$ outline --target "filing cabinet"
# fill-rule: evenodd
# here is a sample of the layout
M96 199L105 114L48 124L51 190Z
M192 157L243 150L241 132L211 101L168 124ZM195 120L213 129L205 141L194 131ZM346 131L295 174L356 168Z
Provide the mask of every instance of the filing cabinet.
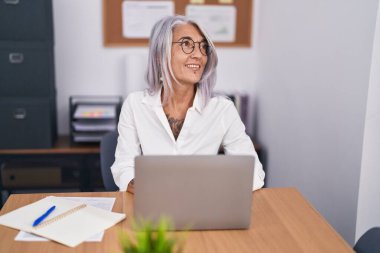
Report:
M56 117L55 98L43 97L36 98L2 98L0 101L0 149L14 149L37 148L44 148L53 146L56 135Z
M2 97L50 96L55 94L54 75L54 68L53 47L50 42L18 42L20 41L8 42L0 41L0 69L1 73L0 78L0 93Z
M0 0L0 149L21 149L48 148L52 147L56 137L56 95L54 71L54 42L52 0Z
M5 41L53 41L53 28L52 5L52 0L0 0L0 40Z

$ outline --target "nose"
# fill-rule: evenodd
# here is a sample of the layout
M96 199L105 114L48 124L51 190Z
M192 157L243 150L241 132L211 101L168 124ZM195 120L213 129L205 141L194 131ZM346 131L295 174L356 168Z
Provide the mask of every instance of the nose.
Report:
M197 58L201 58L202 56L202 54L200 48L200 42L195 42L194 45L194 49L192 53L192 56Z

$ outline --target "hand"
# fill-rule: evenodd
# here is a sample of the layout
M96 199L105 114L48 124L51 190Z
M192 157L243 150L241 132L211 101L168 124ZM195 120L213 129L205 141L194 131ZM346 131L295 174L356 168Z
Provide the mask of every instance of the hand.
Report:
M134 179L132 179L128 185L127 190L127 192L134 194Z

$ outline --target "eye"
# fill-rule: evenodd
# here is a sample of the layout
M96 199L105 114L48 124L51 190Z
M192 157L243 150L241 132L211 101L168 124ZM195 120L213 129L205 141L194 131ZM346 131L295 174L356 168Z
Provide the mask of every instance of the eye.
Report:
M209 46L207 42L202 42L201 44L201 48L207 50Z
M200 49L202 53L202 54L207 55L209 54L209 49L210 51L209 47L210 48L207 42L201 42L200 45Z
M192 42L190 40L186 39L184 40L183 40L181 44L182 46L190 48L193 47Z

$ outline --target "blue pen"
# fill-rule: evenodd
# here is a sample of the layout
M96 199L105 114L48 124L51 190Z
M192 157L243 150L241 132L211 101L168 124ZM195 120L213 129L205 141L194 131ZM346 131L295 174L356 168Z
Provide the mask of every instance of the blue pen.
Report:
M45 218L56 208L55 204L54 206L50 207L47 211L34 221L33 226L34 227L38 225L44 220L45 220Z

